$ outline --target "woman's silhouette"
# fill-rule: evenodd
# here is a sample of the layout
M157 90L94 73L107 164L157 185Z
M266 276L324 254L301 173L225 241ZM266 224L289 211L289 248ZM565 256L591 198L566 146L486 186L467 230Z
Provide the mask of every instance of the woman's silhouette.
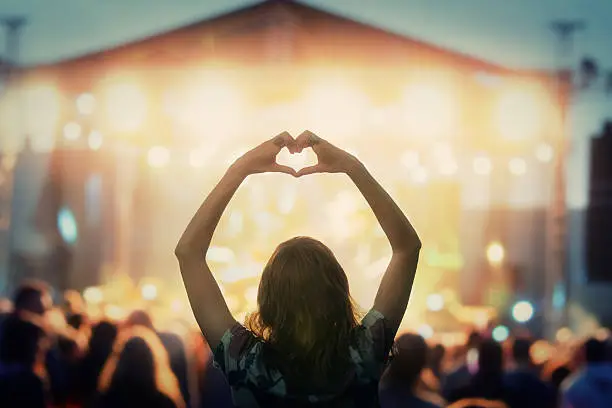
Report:
M355 157L306 130L296 140L285 132L251 150L235 162L208 196L187 227L175 250L192 308L201 330L215 352L215 360L228 379L236 406L244 407L292 406L310 405L353 407L374 405L377 398L377 384L408 302L415 275L421 243L409 221L391 198ZM344 173L353 181L371 207L389 241L392 251L392 258L383 277L372 309L358 322L349 290L346 274L328 247L313 238L297 237L280 244L264 268L257 297L258 312L248 318L246 328L234 320L205 259L215 229L223 212L237 189L247 176L266 172L281 172L297 177L319 173ZM284 146L293 154L311 146L318 158L318 164L298 171L276 163L276 156Z

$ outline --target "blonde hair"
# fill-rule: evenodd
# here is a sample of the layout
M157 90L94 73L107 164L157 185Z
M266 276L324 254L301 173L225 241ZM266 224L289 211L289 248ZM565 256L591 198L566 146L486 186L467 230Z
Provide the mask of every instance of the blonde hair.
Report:
M141 339L147 345L152 356L154 371L153 376L155 380L155 385L157 390L172 400L177 408L184 408L185 404L180 389L178 381L171 368L168 353L162 343L157 334L149 329L141 326L136 326L122 331L116 341L112 353L105 364L101 372L98 384L98 389L101 394L109 391L114 376L119 363L120 357L127 343L131 340L137 338Z

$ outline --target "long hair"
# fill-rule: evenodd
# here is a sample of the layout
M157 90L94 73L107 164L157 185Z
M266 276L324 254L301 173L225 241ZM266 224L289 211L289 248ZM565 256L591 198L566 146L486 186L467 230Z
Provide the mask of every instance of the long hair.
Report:
M295 389L305 385L309 387L322 387L339 382L346 371L349 360L349 343L358 318L350 295L347 276L331 250L319 241L306 237L296 237L280 244L276 249L264 269L257 296L258 312L250 315L246 320L247 327L265 342L264 351L269 363L278 367Z
M98 389L101 394L108 393L116 389L143 389L151 391L156 390L173 401L177 408L181 408L185 406L177 379L171 369L168 354L156 333L142 326L137 326L127 330L119 336L112 353L100 374Z

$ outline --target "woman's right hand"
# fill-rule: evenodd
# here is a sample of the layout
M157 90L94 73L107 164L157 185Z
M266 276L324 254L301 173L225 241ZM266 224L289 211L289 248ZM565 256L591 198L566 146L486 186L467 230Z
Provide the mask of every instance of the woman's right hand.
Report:
M301 152L304 148L312 148L319 162L315 165L303 168L296 173L298 177L311 174L320 173L347 173L358 161L353 155L335 146L311 132L306 130L295 139L295 148L297 153Z

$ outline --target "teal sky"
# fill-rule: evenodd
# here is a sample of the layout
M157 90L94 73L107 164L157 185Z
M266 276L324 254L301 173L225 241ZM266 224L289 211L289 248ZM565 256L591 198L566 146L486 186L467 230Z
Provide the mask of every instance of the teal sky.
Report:
M558 18L580 18L586 21L589 28L578 36L576 43L576 57L585 54L596 56L607 66L612 66L612 54L608 46L612 33L612 1L606 0L327 0L304 0L303 2L404 34L413 36L492 61L516 67L551 67L554 63L555 39L548 27L551 20ZM23 35L22 60L28 64L51 61L109 47L207 17L217 13L253 3L242 0L0 0L0 15L20 14L27 15L30 21Z

